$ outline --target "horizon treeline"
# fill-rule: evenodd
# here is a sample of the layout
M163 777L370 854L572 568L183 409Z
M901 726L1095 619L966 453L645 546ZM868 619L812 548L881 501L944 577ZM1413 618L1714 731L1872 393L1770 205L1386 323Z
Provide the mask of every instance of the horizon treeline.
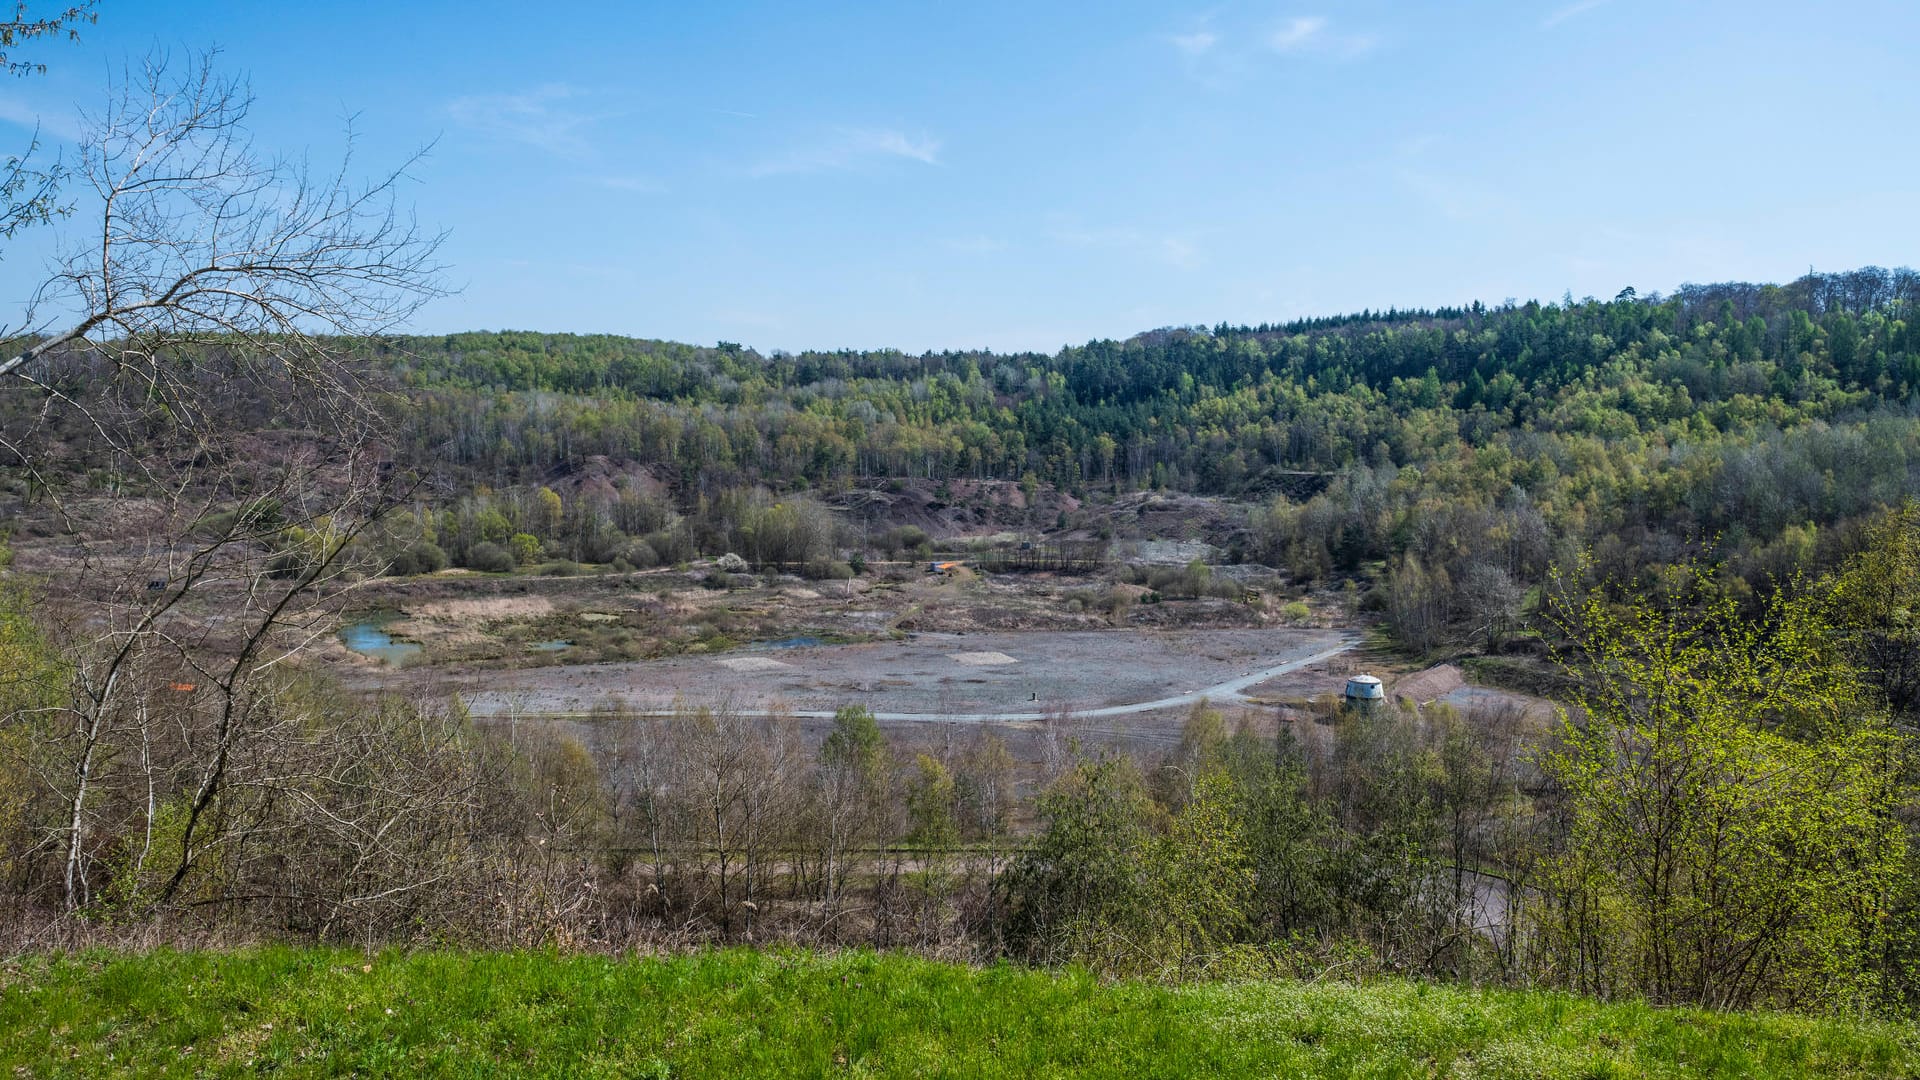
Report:
M1665 435L1691 441L1909 403L1920 389L1920 273L1874 269L1807 277L1788 286L1690 285L1663 299L1624 291L1614 299L1370 313L1258 327L1171 328L1044 353L845 351L760 354L730 343L707 347L620 337L508 332L383 339L374 350L423 396L417 436L498 482L574 467L595 454L655 461L691 490L745 482L829 486L869 475L1018 480L1028 475L1068 490L1116 484L1233 495L1259 491L1270 469L1323 471L1416 464L1435 444L1432 411L1456 413L1449 435L1474 449L1502 445L1501 427L1525 427L1538 436ZM1537 459L1548 447L1517 439L1509 452Z

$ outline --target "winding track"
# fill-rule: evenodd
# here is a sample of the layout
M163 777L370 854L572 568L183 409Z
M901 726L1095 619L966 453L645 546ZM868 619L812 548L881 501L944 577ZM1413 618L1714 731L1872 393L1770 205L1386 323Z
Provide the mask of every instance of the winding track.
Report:
M1210 686L1147 701L1085 709L1072 709L1072 715L1078 719L1094 719L1131 715L1187 706L1200 697L1218 704L1240 704L1249 702L1244 690L1267 680L1332 658L1352 650L1360 644L1358 636L1345 636L1338 646L1312 655L1251 672ZM1027 723L1045 720L1050 713L1041 711L999 713L979 712L940 712L936 713L874 712L875 720L887 722L978 723ZM810 719L830 719L836 714L831 710L781 710L778 715ZM583 718L594 715L586 712L543 712L534 715L550 719ZM775 715L771 710L741 710L748 715Z

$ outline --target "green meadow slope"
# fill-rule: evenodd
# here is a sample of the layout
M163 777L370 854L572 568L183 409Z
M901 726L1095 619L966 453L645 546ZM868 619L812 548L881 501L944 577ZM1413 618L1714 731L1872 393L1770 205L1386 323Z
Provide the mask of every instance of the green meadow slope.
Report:
M1398 981L1369 984L1266 982L1163 987L1000 966L980 969L901 956L731 950L659 960L530 953L382 953L272 948L251 951L36 957L0 964L0 1075L13 1077L280 1075L662 1077L812 1076L1061 1076L1680 1077L1920 1077L1920 1034L1898 1025L1606 1004L1551 992L1478 991Z

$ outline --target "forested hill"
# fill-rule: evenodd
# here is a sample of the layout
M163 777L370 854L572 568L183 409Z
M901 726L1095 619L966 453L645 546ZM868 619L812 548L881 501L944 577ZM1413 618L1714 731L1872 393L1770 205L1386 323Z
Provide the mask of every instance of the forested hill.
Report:
M1159 485L1226 494L1257 488L1267 469L1337 471L1357 464L1404 467L1465 449L1511 453L1537 474L1558 440L1637 437L1690 445L1890 410L1905 418L1920 386L1920 273L1869 269L1776 285L1685 286L1671 296L1590 301L1360 314L1275 326L1168 329L1041 354L853 352L758 353L727 343L706 347L605 336L478 332L385 343L411 382L431 393L421 436L452 446L458 459L507 480L601 454L673 465L691 486L752 482L828 485L855 475L1026 477L1075 488L1090 484Z
M1268 507L1250 521L1244 552L1307 581L1386 560L1414 596L1420 581L1453 582L1414 624L1459 621L1463 580L1499 575L1535 584L1551 562L1591 549L1600 571L1624 580L1693 553L1721 560L1747 582L1834 564L1854 525L1920 491L1920 273L1869 269L1772 285L1685 286L1672 295L1373 313L1277 326L1168 329L1041 354L838 352L763 355L728 343L705 347L610 337L478 332L373 345L413 389L412 456L450 468L455 491L530 489L571 475L597 458L642 468L668 484L681 511L729 490L837 490L878 477L1015 479L1076 494L1165 487L1244 498ZM578 521L663 519L661 509L625 514L621 505L569 507ZM1325 490L1301 504L1277 497L1301 471L1324 475ZM597 561L612 545L578 540L574 557Z

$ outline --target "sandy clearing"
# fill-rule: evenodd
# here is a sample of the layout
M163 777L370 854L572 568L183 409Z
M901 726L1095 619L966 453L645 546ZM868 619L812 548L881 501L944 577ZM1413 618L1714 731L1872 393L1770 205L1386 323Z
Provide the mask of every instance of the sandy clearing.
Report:
M741 656L716 659L716 664L737 672L767 672L792 670L793 665L762 656Z
M951 659L963 665L972 666L993 666L1018 663L1017 659L1002 652L994 651L949 653Z
M1452 664L1441 664L1411 675L1403 676L1393 681L1389 695L1395 699L1404 698L1418 705L1425 705L1434 701L1444 699L1451 693L1465 685L1460 669Z
M444 647L484 646L494 642L492 636L476 626L438 620L405 618L391 621L385 627L386 631L399 639Z
M481 620L540 617L551 613L555 607L548 597L539 595L519 595L430 601L406 606L406 614L413 620Z
M1553 717L1557 706L1550 700L1489 687L1463 685L1453 689L1437 700L1462 711L1481 709L1509 709L1517 711L1531 720L1546 721Z

